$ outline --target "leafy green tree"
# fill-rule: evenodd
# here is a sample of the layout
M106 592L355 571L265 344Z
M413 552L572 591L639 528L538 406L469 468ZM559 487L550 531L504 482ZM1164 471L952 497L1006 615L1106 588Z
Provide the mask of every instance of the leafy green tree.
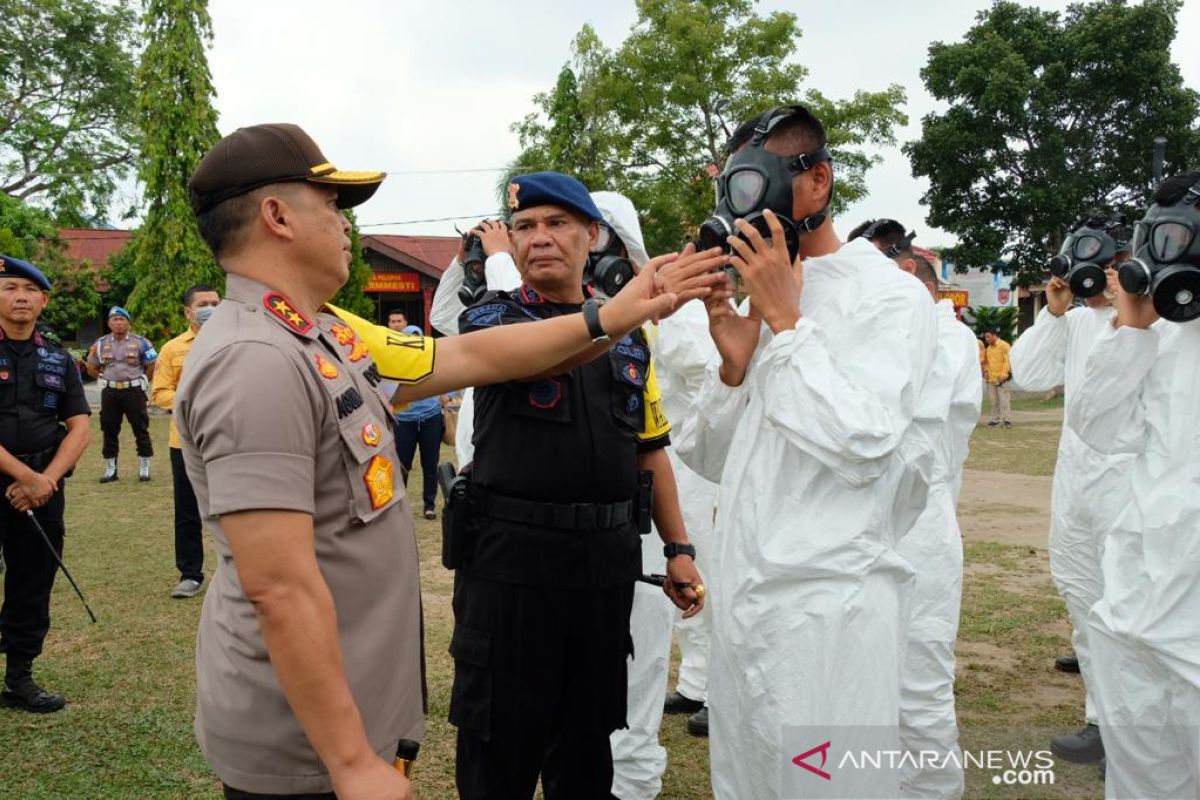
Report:
M998 331L998 336L1011 344L1014 340L1019 309L1016 307L999 307L975 306L964 310L964 319L972 328L977 336L993 330Z
M723 167L727 128L774 104L803 101L825 122L838 167L834 212L866 194L865 172L875 160L860 149L864 143L893 144L895 127L908 121L899 108L906 101L903 89L895 84L880 92L860 92L847 102L835 102L815 91L801 92L807 70L793 59L801 33L795 13L755 14L755 0L637 0L638 19L628 37L614 51L607 48L588 25L574 39L572 61L560 74L554 89L533 98L540 111L515 124L523 150L511 172L553 168L578 176L592 189L613 189L627 194L641 211L644 236L651 253L676 249L684 239L693 237L714 206L712 175Z
M905 146L915 175L928 178L929 223L959 235L960 242L946 252L963 265L986 264L1006 256L1022 286L1041 277L1048 257L1058 250L1068 226L1088 207L1110 206L1137 216L1150 188L1152 138L1168 138L1167 173L1184 168L1200 146L1197 93L1185 87L1169 52L1181 3L1176 0L1148 0L1136 6L1121 0L1100 0L1072 5L1062 14L1000 1L978 15L976 23L959 43L933 42L921 77L930 93L949 107L924 117L922 139Z
M344 212L351 223L351 261L348 280L331 301L335 305L367 319L374 319L376 311L374 301L364 293L364 289L372 274L372 270L365 260L361 243L361 238L354 211L348 210Z
M184 290L200 281L221 288L225 277L198 231L190 204L187 182L201 157L219 139L212 99L215 94L204 48L212 41L212 30L206 0L146 0L143 24L147 46L140 63L137 78L137 115L141 134L138 172L148 205L144 221L131 242L133 269L138 281L127 303L142 333L157 341L182 331L186 324L179 311Z
M134 61L131 51L137 21L124 0L102 3L85 0L0 0L0 19L4 20L0 40L0 192L22 199L35 199L51 208L61 223L80 225L88 216L103 217L116 187L133 159L135 137L132 122Z
M101 298L96 286L95 273L90 263L77 264L65 256L65 243L59 238L59 230L49 213L0 192L0 253L32 261L47 277L53 285L52 299L40 318L61 337L73 338L81 322L97 317L101 308Z

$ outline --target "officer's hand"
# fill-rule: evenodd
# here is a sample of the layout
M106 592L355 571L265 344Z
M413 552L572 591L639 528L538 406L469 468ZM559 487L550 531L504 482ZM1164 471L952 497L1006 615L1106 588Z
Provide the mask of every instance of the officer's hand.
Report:
M686 555L676 555L667 561L667 578L663 585L664 591L674 604L685 612L682 617L686 619L696 615L704 607L705 595L702 578L692 558ZM680 588L676 584L685 585L685 588ZM700 592L696 591L700 586Z
M776 333L794 327L800 316L799 306L803 283L803 272L800 260L793 261L790 256L781 226L776 215L768 209L764 213L772 237L767 240L751 225L741 219L734 222L742 236L730 236L727 240L736 255L730 256L729 263L738 270L745 282L750 295L769 327Z
M57 483L43 474L30 470L29 474L20 478L9 488L19 487L27 500L33 508L41 507L49 500L57 489Z
M475 228L470 231L479 237L485 253L488 257L500 252L512 253L512 248L508 225L498 220L484 220Z
M10 485L6 492L6 498L12 507L19 512L24 512L33 508L33 504L24 490L23 491L16 483Z
M1050 279L1046 286L1046 297L1048 310L1054 317L1062 316L1068 309L1073 299L1073 295L1067 281L1060 277L1055 276Z
M661 293L657 286L657 270L659 266L677 258L677 254L670 254L654 259L646 264L626 286L600 309L600 321L605 332L614 340L618 340L647 321L657 321L671 313L679 299L672 293Z
M415 800L415 795L408 779L392 765L376 756L363 765L332 776L335 793L340 800Z
M715 290L724 288L727 284L724 273L718 270L727 260L718 248L697 252L694 244L689 244L671 260L661 256L653 260L658 268L656 283L660 291L675 294L678 300L672 313L685 303L695 299L707 298Z

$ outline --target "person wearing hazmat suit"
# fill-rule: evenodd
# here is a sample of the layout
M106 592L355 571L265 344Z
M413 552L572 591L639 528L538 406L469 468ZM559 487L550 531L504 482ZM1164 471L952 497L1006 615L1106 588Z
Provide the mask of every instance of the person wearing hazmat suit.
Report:
M1119 266L1115 324L1102 331L1087 357L1077 391L1067 395L1067 422L1085 443L1104 453L1129 453L1128 493L1103 546L1102 556L1103 594L1088 616L1095 703L1104 737L1107 798L1200 797L1200 622L1200 450L1196 445L1200 424L1200 266L1200 171L1162 181L1145 216L1135 227L1131 260Z
M733 309L731 287L706 299L711 336L722 357L719 368L710 369L678 444L683 461L720 486L713 565L708 575L713 615L708 694L713 787L716 798L745 800L812 795L828 785L821 770L837 770L839 796L897 797L901 778L896 771L839 768L849 748L897 749L902 635L912 570L895 546L924 508L933 455L913 421L935 351L937 318L924 288L865 239L841 245L828 214L833 175L822 125L804 107L788 106L766 112L734 133L719 184L717 213L700 231L737 231L725 240L750 297L745 316Z
M965 787L959 752L954 693L955 649L962 593L963 551L956 510L969 439L979 418L982 399L976 340L973 332L958 320L951 300L937 301L937 275L930 263L911 249L912 236L895 220L877 220L857 230L925 286L937 306L937 347L931 372L917 403L914 419L934 444L935 461L926 505L911 530L902 537L896 549L913 567L915 574L905 635L905 657L901 673L900 732L902 749L916 757L904 761L900 796L907 798L961 798ZM937 758L921 758L920 753L936 753Z
M1093 654L1089 644L1087 615L1103 592L1100 551L1104 535L1125 501L1123 488L1130 455L1099 452L1086 444L1072 429L1068 404L1060 439L1052 489L1049 552L1051 576L1066 604L1073 626L1072 642L1086 690L1084 727L1076 733L1052 738L1051 752L1066 760L1081 763L1099 761L1104 754L1098 715L1091 689ZM1116 312L1109 300L1115 287L1115 264L1128 250L1128 233L1114 216L1094 211L1075 225L1051 265L1052 275L1046 287L1047 304L1015 343L1010 356L1014 383L1025 391L1044 392L1062 384L1068 400L1081 388L1086 360L1095 341L1109 329ZM1083 304L1071 308L1075 290L1080 292ZM1110 290L1105 269L1111 269L1113 286Z

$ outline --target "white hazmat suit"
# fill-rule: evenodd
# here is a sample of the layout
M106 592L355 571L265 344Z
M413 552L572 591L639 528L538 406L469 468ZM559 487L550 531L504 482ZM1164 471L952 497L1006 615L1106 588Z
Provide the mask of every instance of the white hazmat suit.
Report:
M720 484L714 570L706 574L714 615L709 677L710 743L714 795L723 800L772 800L780 796L799 742L784 742L788 727L897 726L907 591L913 571L895 549L899 536L910 529L925 505L932 455L912 424L917 402L935 353L936 314L924 287L866 240L854 240L830 255L805 259L801 318L794 329L773 335L765 328L742 385L724 386L711 368L679 446L682 457L699 473ZM899 796L899 777L859 774L838 783L843 796Z
M718 362L719 357L708 331L708 317L702 302L694 301L684 305L678 312L660 324L653 347L665 411L677 429L683 429L685 420L706 376L708 366ZM685 465L672 446L668 451L675 474L683 517L690 542L696 547L698 564L702 574L707 574L714 567L712 546L714 516L718 487ZM700 613L689 619L678 618L675 623L681 656L676 689L689 699L704 701L707 695L708 658L711 632L711 606L707 603Z
M901 675L900 730L902 747L909 752L959 753L954 692L955 669L954 649L960 614L963 565L962 541L956 511L969 439L979 418L982 399L977 343L974 333L957 319L952 302L946 299L936 304L938 340L934 362L916 408L915 419L934 445L934 460L926 506L910 531L902 537L896 549L913 567L915 575L910 602L910 621L906 628L906 651ZM951 759L917 759L905 760L900 795L907 798L961 798L964 786L962 769Z
M1106 539L1102 555L1103 595L1089 615L1095 693L1107 759L1107 798L1200 798L1200 619L1200 320L1181 324L1158 322L1149 331L1126 327L1106 330L1092 348L1079 389L1067 398L1069 423L1085 442L1103 452L1132 454L1124 506Z
M1104 536L1124 502L1125 473L1130 459L1128 455L1103 453L1087 445L1070 427L1070 405L1065 411L1051 496L1051 520L1048 546L1052 580L1066 603L1073 627L1072 641L1087 692L1085 722L1097 725L1098 717L1091 691L1093 658L1088 636L1087 615L1104 590L1099 559ZM1081 389L1087 357L1097 339L1110 327L1116 311L1110 307L1095 308L1073 307L1057 318L1045 308L1040 311L1033 325L1020 335L1010 354L1014 383L1024 390L1042 392L1063 384L1068 401Z

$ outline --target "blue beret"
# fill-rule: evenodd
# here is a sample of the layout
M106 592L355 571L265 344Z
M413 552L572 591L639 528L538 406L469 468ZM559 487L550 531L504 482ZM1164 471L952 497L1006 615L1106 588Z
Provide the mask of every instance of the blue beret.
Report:
M122 307L113 305L109 311L107 316L110 318L116 316L120 316L131 321L131 316L129 312Z
M508 190L508 206L510 213L544 205L557 205L581 214L591 221L603 221L603 217L589 193L588 189L577 179L558 172L539 172L515 177L510 184Z
M51 290L51 283L43 273L30 263L7 255L0 254L0 274L7 275L13 275L30 280L46 291Z

